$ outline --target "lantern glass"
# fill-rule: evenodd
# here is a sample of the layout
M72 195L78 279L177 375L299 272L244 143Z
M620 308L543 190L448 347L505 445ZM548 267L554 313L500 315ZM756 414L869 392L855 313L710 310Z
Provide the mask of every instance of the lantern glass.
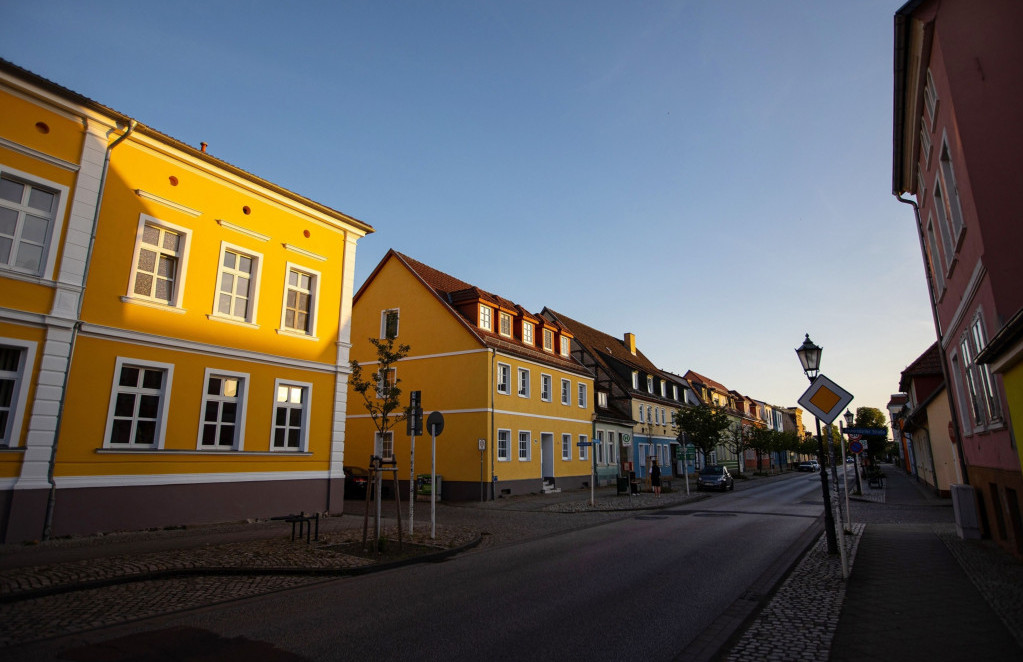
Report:
M805 339L801 346L795 350L800 360L805 374L812 379L819 371L822 348L814 344L809 338L807 333Z

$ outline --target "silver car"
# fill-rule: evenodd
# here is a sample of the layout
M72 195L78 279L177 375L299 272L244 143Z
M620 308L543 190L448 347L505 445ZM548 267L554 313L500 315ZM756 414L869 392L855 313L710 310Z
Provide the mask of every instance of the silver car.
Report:
M734 480L727 468L722 465L708 465L701 469L697 478L697 491L708 489L725 491L728 490L734 490Z

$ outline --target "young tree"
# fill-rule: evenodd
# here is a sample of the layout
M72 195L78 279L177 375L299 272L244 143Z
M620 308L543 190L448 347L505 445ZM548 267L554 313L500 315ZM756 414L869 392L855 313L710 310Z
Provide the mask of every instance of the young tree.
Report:
M751 426L746 425L741 421L737 421L730 426L724 440L727 449L736 455L737 466L736 470L738 475L742 475L745 462L744 453L750 446Z
M709 462L709 455L721 442L721 434L730 425L730 419L722 409L702 403L693 407L683 407L676 411L673 417L675 425L678 430L678 440L684 447L688 441L703 454L705 467Z
M886 417L879 409L871 407L859 407L856 411L855 421L853 427L867 427L882 428L886 431L884 437L866 437L867 452L872 464L877 465L881 456L885 456L888 431Z
M764 427L755 426L749 430L748 445L756 453L757 470L758 473L762 472L762 460L763 456L775 450L779 450L777 436L780 434L771 429Z
M377 350L377 369L367 377L362 366L355 360L350 361L351 375L349 380L353 389L362 396L366 410L370 415L381 440L385 439L388 433L395 424L405 420L408 413L401 409L399 398L402 392L399 386L401 380L396 378L393 369L393 365L407 356L411 349L409 345L403 344L395 345L395 338L384 339L368 338ZM400 416L392 416L396 411L400 412Z

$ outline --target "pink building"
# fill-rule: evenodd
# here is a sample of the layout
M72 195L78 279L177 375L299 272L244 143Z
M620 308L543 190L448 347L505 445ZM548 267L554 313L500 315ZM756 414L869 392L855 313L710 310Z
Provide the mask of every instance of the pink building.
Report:
M1023 4L1017 0L915 0L904 5L895 15L893 193L914 207L951 411L953 438L965 467L964 480L972 486L983 533L1017 555L1023 556L1023 522L1019 519L1023 480L1016 442L1013 437L1003 377L977 361L977 355L1023 305L1023 172L1023 130L1018 119L1023 100Z

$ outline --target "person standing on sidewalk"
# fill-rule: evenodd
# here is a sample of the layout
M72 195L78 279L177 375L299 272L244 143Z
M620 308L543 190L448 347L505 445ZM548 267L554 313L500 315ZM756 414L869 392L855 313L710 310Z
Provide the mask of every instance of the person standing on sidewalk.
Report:
M661 482L660 480L661 474L657 459L653 459L650 471L650 476L652 489L655 495L660 496L661 490Z

